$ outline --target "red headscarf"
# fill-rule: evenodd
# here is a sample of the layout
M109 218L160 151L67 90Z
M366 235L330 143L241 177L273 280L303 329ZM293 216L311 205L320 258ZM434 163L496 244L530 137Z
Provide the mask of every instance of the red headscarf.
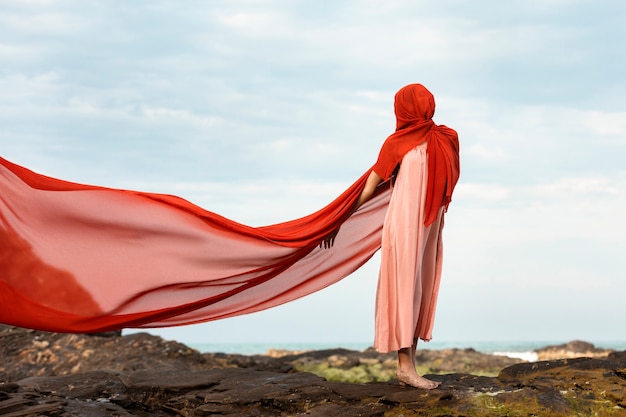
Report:
M428 167L428 181L425 225L429 225L436 220L439 210L442 206L447 207L451 200L452 193L460 175L458 134L454 130L442 125L436 125L432 119L435 111L435 101L433 96L422 84L410 84L396 92L394 105L396 118L396 131L386 139L380 151L378 159L372 169L385 180L389 179L395 169L401 162L406 153L423 143L427 141Z

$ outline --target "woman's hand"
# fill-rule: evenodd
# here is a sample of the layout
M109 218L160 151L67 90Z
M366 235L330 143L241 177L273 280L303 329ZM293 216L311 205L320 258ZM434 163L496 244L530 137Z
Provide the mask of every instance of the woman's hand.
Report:
M328 234L320 244L320 248L322 248L326 249L330 248L334 245L335 239L339 231L340 227L337 227L335 230Z

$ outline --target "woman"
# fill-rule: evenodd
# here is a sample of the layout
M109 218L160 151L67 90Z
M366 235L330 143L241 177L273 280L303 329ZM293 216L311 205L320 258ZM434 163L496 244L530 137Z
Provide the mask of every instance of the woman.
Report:
M381 249L381 262L376 301L375 338L374 347L381 352L398 351L397 377L400 382L417 388L432 389L440 385L417 374L415 366L415 354L418 338L429 342L431 338L442 265L442 248L441 233L443 226L443 214L447 207L459 175L459 148L457 133L448 127L435 125L432 119L435 108L434 96L421 84L411 84L399 90L395 97L396 132L387 138L381 149L377 162L372 168L364 187L355 205L354 211L370 198L380 183L391 178L393 189L383 226ZM332 246L337 230L324 240L325 247Z
M241 224L175 196L81 184L45 176L0 158L0 319L0 323L54 332L95 333L127 328L152 328L192 324L247 314L278 306L327 287L356 271L382 246L382 264L378 292L375 347L381 351L399 351L398 377L402 382L424 389L437 385L416 375L414 361L417 338L430 339L441 266L440 234L443 215L458 177L458 143L455 131L433 123L434 98L421 84L404 87L396 96L397 131L383 144L377 163L327 206L302 218L267 226L253 227ZM393 192L379 183L392 177L400 164Z

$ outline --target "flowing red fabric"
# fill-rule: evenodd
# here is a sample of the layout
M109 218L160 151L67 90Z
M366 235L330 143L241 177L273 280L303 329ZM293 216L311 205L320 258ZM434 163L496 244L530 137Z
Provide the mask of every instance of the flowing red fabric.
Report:
M389 179L396 168L406 153L422 143L427 142L428 166L428 178L425 225L431 225L437 218L439 210L442 206L447 208L450 202L455 185L458 181L460 172L458 135L454 130L442 125L436 125L432 119L435 111L435 103L434 96L422 84L409 84L398 91L395 96L394 107L396 118L396 131L386 139L382 147L377 161L372 170L385 180Z
M266 227L251 227L234 222L175 196L106 188L72 183L44 176L0 158L0 323L55 332L98 332L129 327L162 327L204 322L258 311L288 302L326 287L355 271L379 249L381 229L388 201L389 187L380 186L377 195L350 216L369 171L326 207L306 217ZM332 249L319 248L319 243L341 224L341 230Z
M230 220L175 196L116 189L74 183L44 176L0 158L0 323L56 332L99 332L130 327L162 327L197 323L255 312L285 303L327 287L354 272L380 248L382 228L391 188L381 183L374 196L353 213L353 208L365 185L370 169L330 204L309 216L265 227L250 227ZM428 140L429 164L429 214L433 214L443 205L447 205L458 176L458 141L454 130L433 124L434 100L426 89L418 85L404 87L396 96L397 131L386 140L374 170L384 178L388 177L407 151ZM341 225L341 229L331 249L320 248L319 243Z

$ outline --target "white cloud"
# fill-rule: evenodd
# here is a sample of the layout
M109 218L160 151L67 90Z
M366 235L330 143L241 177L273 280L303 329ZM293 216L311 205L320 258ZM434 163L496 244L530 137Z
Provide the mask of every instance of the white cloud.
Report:
M60 35L75 34L83 31L89 28L88 20L76 14L42 10L38 3L37 7L28 8L24 7L19 11L6 11L0 12L0 26L4 28L3 30L13 30L21 34L38 35ZM18 5L24 2L14 2ZM53 6L52 1L47 4ZM20 6L26 6L25 4Z
M0 43L0 58L4 61L20 61L31 60L41 54L41 50L35 47L25 46L18 46L13 44L7 43Z
M229 13L231 14L223 13L216 14L215 19L217 22L229 28L237 30L239 35L250 37L273 38L293 32L293 25L289 17L282 14L276 11L254 12L240 12Z
M515 191L512 187L496 185L471 183L459 183L455 190L454 198L462 200L467 204L476 204L480 205L506 201Z
M584 114L584 122L586 126L590 131L600 135L609 135L622 136L618 139L622 141L621 142L626 144L626 112L611 112L589 111Z
M469 145L468 154L483 159L499 160L500 161L504 160L508 158L507 152L501 147L487 147L483 145L479 144Z
M207 116L194 114L186 109L176 109L160 108L145 106L141 106L141 114L152 122L161 123L171 123L185 125L191 124L201 128L214 126L223 123L222 119L218 117Z
M477 184L460 184L446 220L446 254L448 277L452 282L466 282L467 276L472 276L472 283L478 286L496 282L510 282L511 287L526 286L551 289L592 288L623 288L621 272L626 266L626 260L619 254L626 253L626 243L623 238L626 233L626 222L621 221L626 200L626 171L615 177L568 177L533 186L490 187Z
M620 193L624 194L623 184L616 183L614 178L601 177L597 177L567 178L563 178L551 183L540 185L535 188L537 194L545 198L574 200L578 200L585 196L594 197L602 196L603 197L617 197Z
M0 87L3 93L3 100L0 104L5 106L7 110L23 103L28 103L37 100L41 100L47 97L52 97L60 91L59 78L57 74L53 72L44 72L28 76L22 73L9 73L0 77Z

